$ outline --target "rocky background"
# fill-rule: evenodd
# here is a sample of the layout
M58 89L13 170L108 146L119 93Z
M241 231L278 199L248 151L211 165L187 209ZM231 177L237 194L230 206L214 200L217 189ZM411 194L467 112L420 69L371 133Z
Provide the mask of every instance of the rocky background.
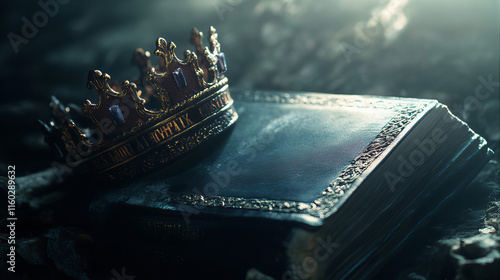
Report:
M292 0L116 1L41 0L37 1L11 1L2 3L0 23L0 124L3 133L0 139L0 170L7 170L7 165L16 164L18 177L50 167L49 150L35 121L39 118L48 120L50 111L48 105L51 95L57 96L62 102L80 104L87 99L96 100L96 94L85 87L88 70L99 69L118 81L137 78L139 73L131 63L133 50L138 47L154 52L156 38L160 36L176 43L179 58L185 49L190 49L189 36L192 27L197 27L206 34L210 25L216 26L228 63L230 85L234 88L381 95L438 99L486 139L496 155L475 180L429 226L430 231L417 238L375 278L394 279L486 279L500 275L499 228L499 140L499 2L491 0L474 1L382 0L296 1ZM68 278L85 279L94 261L85 258L93 240L81 227L86 221L66 222L51 210L30 212L45 201L26 200L25 209L32 214L30 233L22 237L23 266L17 275L19 279ZM116 277L110 270L121 274L121 267L102 268L104 280ZM55 253L63 249L67 252L79 251L69 260ZM5 249L5 228L2 223L0 230L0 248ZM477 265L476 259L481 260L492 265ZM42 198L31 194L41 200L57 200L57 197ZM0 257L3 265L5 255L2 250Z

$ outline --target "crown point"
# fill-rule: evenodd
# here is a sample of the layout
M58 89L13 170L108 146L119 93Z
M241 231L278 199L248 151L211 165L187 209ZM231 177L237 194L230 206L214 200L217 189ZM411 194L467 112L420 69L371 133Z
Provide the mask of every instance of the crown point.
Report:
M105 90L108 85L108 81L110 80L110 76L107 74L103 74L101 71L97 70L90 70L88 76L87 88L90 89L94 88L97 91L105 91Z
M137 48L134 52L133 57L132 63L133 63L139 67L143 73L150 69L152 67L149 59L151 55L149 51L145 51L141 48Z
M175 56L174 51L176 47L176 45L172 42L168 42L163 38L159 38L157 42L157 48L155 51L155 55L161 57L160 62L160 69L166 69Z
M191 38L191 43L195 46L196 50L196 51L199 55L203 54L203 46L202 41L203 33L199 31L198 30L197 28L193 28Z
M197 43L197 41L201 40L202 36L203 36L202 32L200 32L196 27L192 29L191 40L192 43L195 44Z
M122 81L122 88L133 89L137 88L136 84L127 80L126 79L123 83Z
M156 42L157 48L166 47L167 45L167 41L163 38L161 37L157 39L157 44Z
M212 25L210 28L210 51L215 54L220 52L220 44L218 41L218 33L217 35L216 30Z

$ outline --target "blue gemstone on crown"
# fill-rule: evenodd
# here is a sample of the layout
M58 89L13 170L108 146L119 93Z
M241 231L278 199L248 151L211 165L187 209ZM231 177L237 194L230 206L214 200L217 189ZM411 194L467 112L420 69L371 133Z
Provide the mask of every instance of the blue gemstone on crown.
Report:
M178 68L172 72L172 74L179 90L181 90L186 87L187 87L187 83L185 77L181 68Z
M217 66L220 73L223 73L227 71L227 65L224 52L222 52L216 55L218 60L217 61Z
M125 122L122 112L119 106L118 105L114 105L108 108L111 116L113 120L116 125L123 125Z

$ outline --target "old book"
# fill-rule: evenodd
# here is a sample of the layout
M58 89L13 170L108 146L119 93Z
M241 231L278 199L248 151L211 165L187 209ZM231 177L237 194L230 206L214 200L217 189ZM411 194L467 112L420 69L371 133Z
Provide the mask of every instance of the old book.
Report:
M383 265L440 206L463 186L470 182L493 154L486 146L485 140L476 134L464 123L451 114L447 107L434 100L348 95L246 91L232 91L240 118L232 131L207 151L195 151L192 156L198 158L196 164L189 165L190 160L100 195L90 205L90 216L103 242L113 248L112 259L140 275L166 275L185 279L195 277L222 279L244 279L247 271L255 271L276 279L368 279Z

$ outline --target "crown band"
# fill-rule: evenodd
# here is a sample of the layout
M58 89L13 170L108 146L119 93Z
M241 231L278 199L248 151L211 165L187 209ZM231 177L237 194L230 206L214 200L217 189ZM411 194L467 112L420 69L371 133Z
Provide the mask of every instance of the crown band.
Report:
M103 174L113 179L124 176L128 178L133 177L140 173L145 173L150 169L155 170L157 166L166 164L180 157L194 148L218 135L236 121L237 115L232 105L233 101L226 86L193 106L189 107L143 131L139 134L101 152L82 162L82 166L87 172ZM133 160L133 164L127 164Z

